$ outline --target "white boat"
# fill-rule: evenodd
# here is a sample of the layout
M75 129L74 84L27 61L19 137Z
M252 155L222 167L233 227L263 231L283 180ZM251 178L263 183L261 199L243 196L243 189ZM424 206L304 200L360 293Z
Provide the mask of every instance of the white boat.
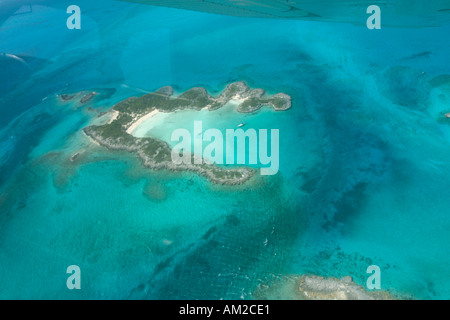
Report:
M241 123L236 127L243 127L245 124L246 123Z

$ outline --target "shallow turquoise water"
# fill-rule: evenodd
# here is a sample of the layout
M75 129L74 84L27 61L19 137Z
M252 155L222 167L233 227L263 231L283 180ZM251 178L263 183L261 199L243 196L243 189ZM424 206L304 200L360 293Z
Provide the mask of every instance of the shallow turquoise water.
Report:
M70 31L65 28L66 10L55 2L33 7L33 14L13 15L0 28L0 51L23 56L31 68L21 77L10 60L0 61L9 67L2 70L0 97L0 252L1 298L36 298L249 299L259 284L270 284L272 279L285 275L310 273L327 276L351 275L359 284L365 284L367 266L377 264L382 270L382 289L427 299L448 299L450 295L449 259L450 206L447 199L450 181L448 170L450 126L438 118L450 110L450 84L432 88L431 79L450 72L448 61L450 47L444 45L450 26L411 29L387 28L371 33L365 27L327 23L250 19L243 19L108 1L79 2L85 13L81 31ZM148 171L133 156L94 148L79 130L118 101L172 84L178 93L195 86L203 86L215 95L229 83L241 80L270 93L285 92L294 98L291 110L275 113L265 109L253 115L234 114L208 127L233 128L243 117L250 128L280 129L280 172L244 187L218 187L195 175ZM55 95L59 93L114 88L112 96L102 95L86 105L60 103ZM66 267L76 263L82 270L82 290L71 291L66 288ZM77 151L82 155L74 162L69 159Z
M219 159L219 164L242 164L254 167L272 167L275 172L279 159L279 155L271 155L272 145L272 136L279 142L279 132L288 113L276 112L268 105L251 114L244 114L236 111L237 102L232 102L213 112L206 109L200 110L182 110L171 114L160 112L143 121L132 133L135 137L154 137L166 142L173 148L189 145L188 151L202 157L206 160L214 162L215 158ZM241 130L253 138L247 138L243 147L232 134ZM171 134L177 130L185 130L187 137L179 138ZM258 146L263 135L267 138L267 144L262 147ZM268 155L269 160L261 164L261 154ZM238 155L243 158L242 163L238 162ZM211 153L204 151L208 149L215 148ZM212 135L211 141L207 139L208 133ZM222 156L216 154L220 153L216 149L222 150ZM222 148L217 147L222 144ZM244 126L239 127L240 123Z

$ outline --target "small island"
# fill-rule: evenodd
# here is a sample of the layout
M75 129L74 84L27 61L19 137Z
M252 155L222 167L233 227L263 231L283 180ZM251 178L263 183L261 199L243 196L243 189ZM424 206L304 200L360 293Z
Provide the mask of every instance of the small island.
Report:
M253 298L260 300L406 300L404 299L413 300L414 296L406 295L402 293L383 290L371 290L364 286L356 284L350 275L341 278L331 277L326 277L309 274L303 275L286 275L280 276L267 283L260 283L253 293Z
M385 291L368 291L363 287L356 284L350 276L347 276L341 279L330 277L332 278L327 278L319 276L305 275L300 278L299 294L300 292L300 299L307 300L391 300L395 299L392 295Z
M251 89L242 81L229 84L217 97L210 96L205 88L197 87L193 88L173 98L173 88L169 86L161 88L155 92L139 97L130 97L114 105L111 110L111 119L105 125L92 125L84 128L83 132L98 144L112 150L122 150L134 153L141 159L144 166L153 169L163 169L175 171L192 171L205 177L214 183L232 185L243 183L253 176L256 170L246 167L238 167L229 169L205 162L196 165L194 160L191 164L176 164L172 162L170 146L166 142L150 137L137 138L130 133L144 120L156 112L163 112L170 113L178 110L189 109L200 110L205 108L211 112L222 107L230 101L238 101L237 112L246 113L255 112L263 106L270 106L276 111L288 110L291 106L291 96L281 93L266 97L263 89ZM191 154L192 160L196 156Z

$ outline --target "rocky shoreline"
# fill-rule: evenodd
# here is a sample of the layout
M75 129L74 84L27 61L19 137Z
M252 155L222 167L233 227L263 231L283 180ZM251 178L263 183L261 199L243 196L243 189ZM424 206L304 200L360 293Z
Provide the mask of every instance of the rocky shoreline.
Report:
M151 137L139 138L132 136L127 131L134 123L147 114L154 111L169 112L186 109L200 110L206 108L211 111L219 109L232 100L240 101L236 111L243 113L255 112L265 105L269 105L276 111L283 111L291 108L291 97L283 93L276 94L270 97L264 97L265 91L261 89L251 89L243 82L230 83L226 88L217 98L210 96L204 88L193 88L172 99L173 88L169 86L161 88L157 91L138 98L134 97L125 99L112 107L112 111L117 113L112 121L100 126L92 125L84 128L83 132L98 144L112 150L121 150L136 154L141 160L144 166L156 170L191 171L207 178L213 183L228 185L235 185L244 183L254 175L256 170L246 167L228 169L204 162L200 164L188 163L176 164L172 162L170 146L165 142ZM192 159L196 156L191 155Z
M143 166L155 170L184 171L191 171L207 178L214 183L226 185L237 185L245 182L252 177L256 170L249 168L245 168L224 169L211 164L176 164L171 161L171 150L169 146L166 142L157 139L149 138L140 138L134 143L129 144L124 141L105 138L99 135L92 127L83 128L83 132L101 146L105 147L109 150L116 151L125 151L136 154L141 160Z

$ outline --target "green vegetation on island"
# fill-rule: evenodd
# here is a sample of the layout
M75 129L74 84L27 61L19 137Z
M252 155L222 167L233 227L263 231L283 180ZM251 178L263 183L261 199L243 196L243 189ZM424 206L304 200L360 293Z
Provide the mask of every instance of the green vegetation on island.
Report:
M173 97L173 88L169 86L163 87L155 92L138 97L130 97L114 105L111 111L115 113L115 117L107 124L89 126L83 129L84 133L101 145L111 150L125 150L136 154L142 161L144 165L153 169L163 169L181 171L193 171L208 178L212 183L229 184L240 184L246 181L254 174L255 170L245 167L226 169L213 164L204 163L199 164L189 163L176 164L172 162L170 146L165 142L151 137L139 138L133 136L128 130L139 119L153 111L170 113L178 110L189 109L199 110L206 108L211 111L219 109L232 100L240 101L236 111L244 113L253 112L268 104L275 110L288 110L291 106L291 98L287 94L281 93L268 97L264 97L265 92L261 89L251 89L243 82L236 82L228 85L224 91L217 97L210 96L204 88L196 87L186 91L176 97Z

